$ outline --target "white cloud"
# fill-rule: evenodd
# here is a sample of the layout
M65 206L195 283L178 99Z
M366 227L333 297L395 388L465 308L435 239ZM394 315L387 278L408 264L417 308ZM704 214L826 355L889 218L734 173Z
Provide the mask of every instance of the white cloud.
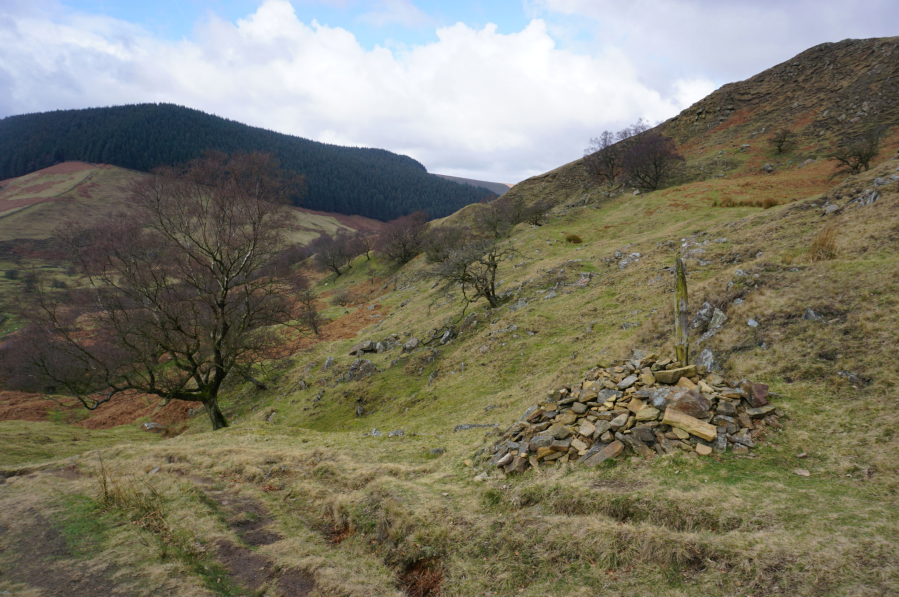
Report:
M565 19L591 31L597 46L613 46L625 52L646 78L658 89L671 85L673 80L701 75L720 84L745 79L788 59L815 45L851 38L881 37L895 35L899 14L899 5L893 0L856 0L851 3L838 0L630 0L529 0L528 7L532 14Z
M178 103L251 124L327 142L384 148L413 156L435 172L511 182L551 169L580 156L588 140L605 128L616 129L643 116L654 122L671 116L712 89L709 81L695 76L674 80L665 96L644 83L627 55L612 48L594 56L558 49L543 20L535 19L520 32L502 36L493 25L477 30L460 23L437 30L436 42L395 52L379 46L367 51L348 30L299 21L287 0L266 0L254 13L232 24L214 17L199 25L192 40L162 40L132 25L106 18L75 15L50 21L45 15L22 9L0 23L0 81L6 83L0 93L0 115L47 110L157 101Z

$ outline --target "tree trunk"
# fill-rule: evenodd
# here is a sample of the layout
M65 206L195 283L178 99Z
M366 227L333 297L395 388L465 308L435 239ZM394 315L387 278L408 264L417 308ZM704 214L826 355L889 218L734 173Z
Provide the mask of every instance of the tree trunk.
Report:
M218 405L216 396L208 399L204 403L204 405L212 423L213 430L217 430L223 428L228 427L228 423Z
M682 259L678 257L676 260L676 285L675 308L675 341L676 357L683 367L688 365L689 353L688 324L688 298L686 278L684 265Z

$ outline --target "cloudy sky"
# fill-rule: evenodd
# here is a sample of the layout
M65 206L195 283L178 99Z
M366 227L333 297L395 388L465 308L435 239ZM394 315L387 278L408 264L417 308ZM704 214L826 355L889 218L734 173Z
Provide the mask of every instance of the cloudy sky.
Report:
M727 82L745 79L823 41L899 35L899 1L881 0L589 0L0 0L0 117L30 112L148 102L171 102L285 133L343 145L379 147L415 157L432 172L513 183L580 157L590 138L644 117L654 122L666 119Z

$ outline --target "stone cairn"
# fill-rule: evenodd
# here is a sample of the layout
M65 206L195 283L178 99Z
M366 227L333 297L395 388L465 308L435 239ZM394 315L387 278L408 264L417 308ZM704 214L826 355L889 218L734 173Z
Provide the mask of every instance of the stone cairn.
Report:
M732 382L694 365L684 367L678 362L652 354L606 367L597 367L589 371L584 382L573 387L565 386L551 392L543 403L528 408L520 420L507 429L488 451L491 465L512 474L556 462L574 462L588 466L596 466L629 450L645 458L674 453L679 450L702 456L725 452L728 448L735 454L748 454L767 428L783 429L779 420L784 414L768 402L768 385L746 381Z

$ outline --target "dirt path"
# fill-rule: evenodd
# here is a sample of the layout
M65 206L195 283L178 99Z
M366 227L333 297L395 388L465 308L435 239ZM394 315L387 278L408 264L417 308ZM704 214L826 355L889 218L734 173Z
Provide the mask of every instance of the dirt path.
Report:
M273 586L282 597L302 597L311 593L315 586L314 577L304 570L281 570L269 559L252 548L274 543L283 537L268 528L273 520L264 505L256 500L227 491L215 489L215 482L209 478L193 477L192 481L198 485L207 497L218 506L228 525L245 545L240 545L223 539L216 543L216 555L227 571L231 581L254 592L265 586Z

